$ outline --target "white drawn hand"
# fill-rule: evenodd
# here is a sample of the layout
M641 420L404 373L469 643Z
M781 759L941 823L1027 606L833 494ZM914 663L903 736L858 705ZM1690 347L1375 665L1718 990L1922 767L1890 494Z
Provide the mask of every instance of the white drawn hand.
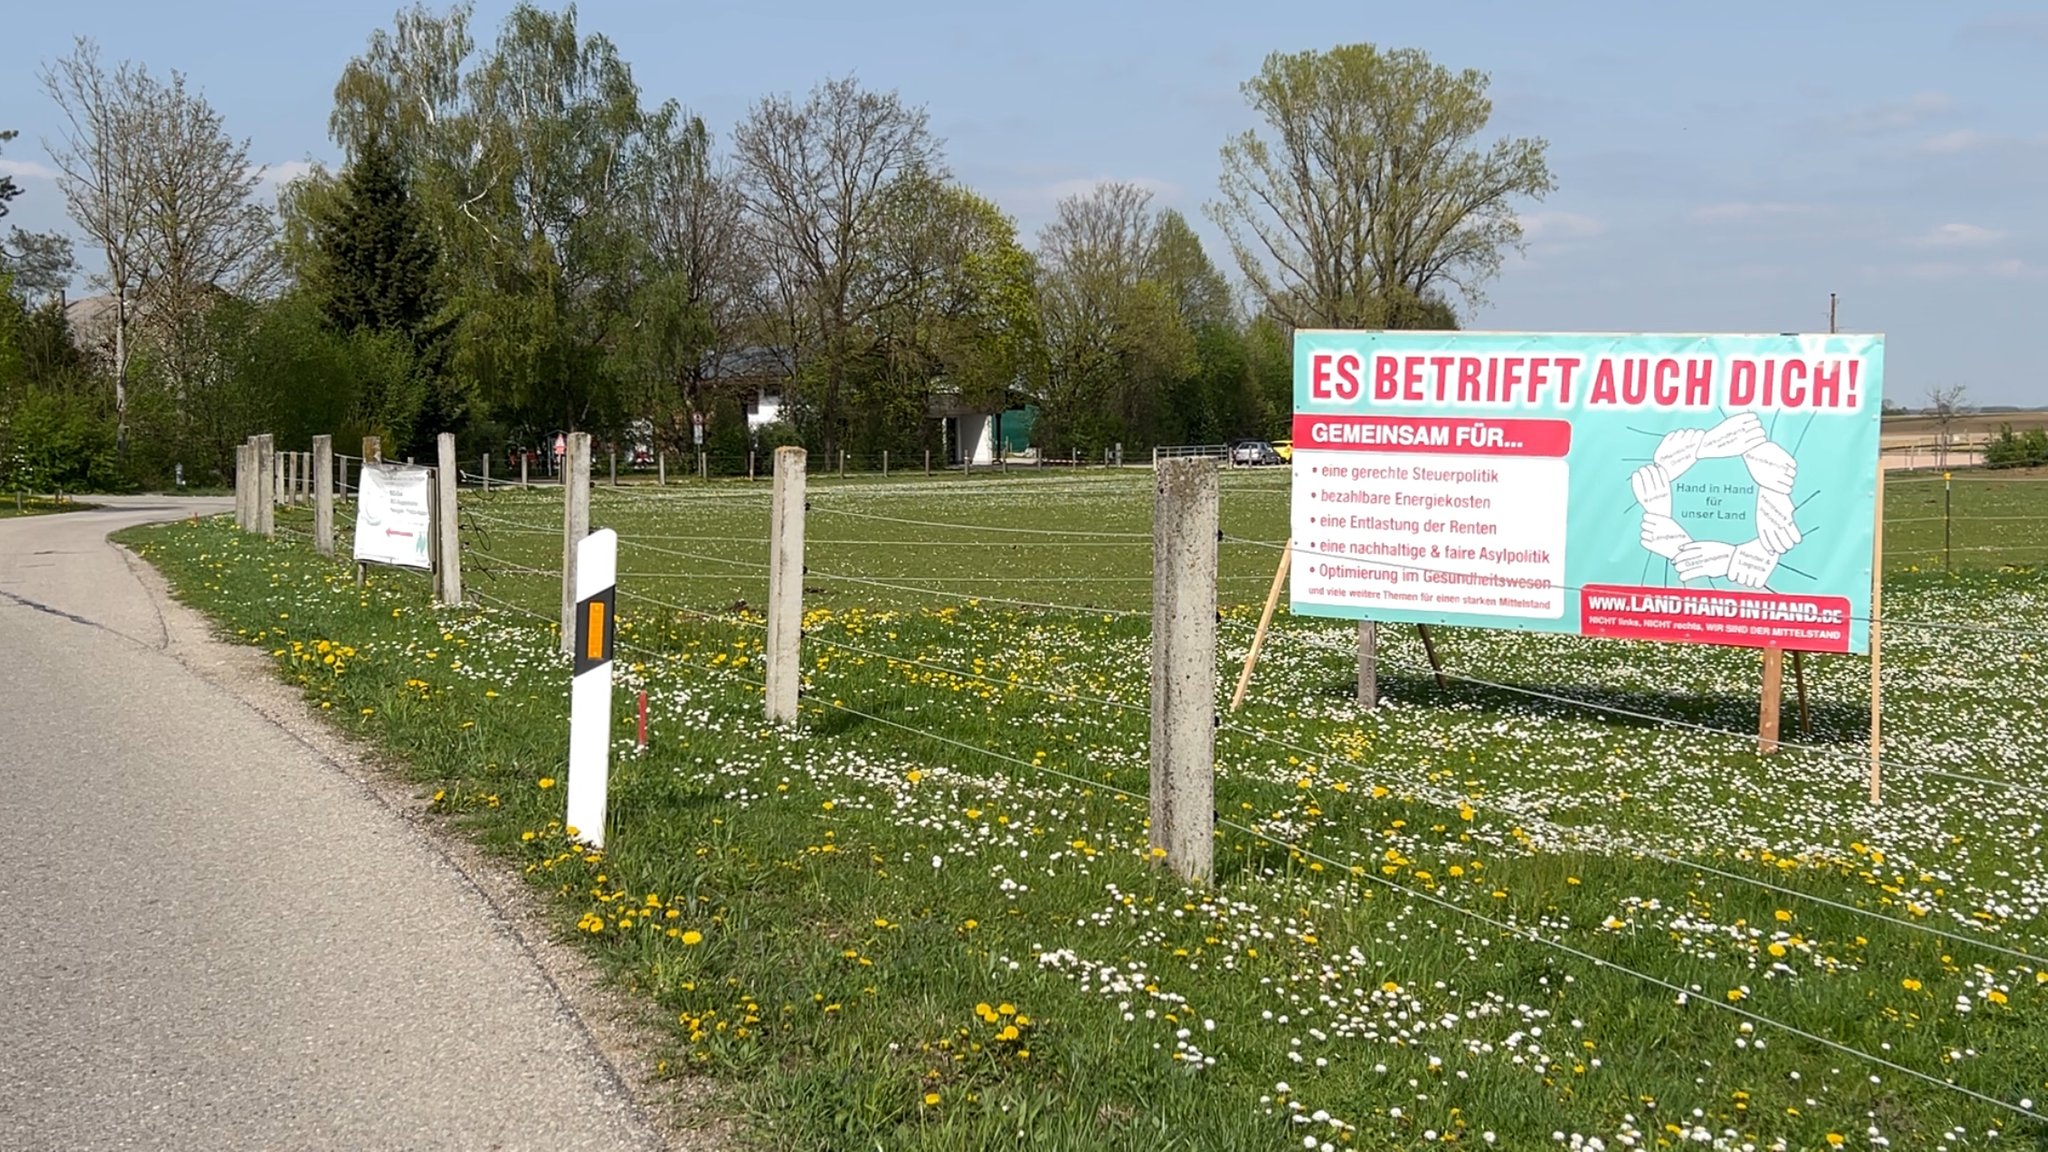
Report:
M1794 521L1794 508L1789 495L1769 488L1760 488L1757 498L1756 524L1759 540L1763 547L1775 555L1785 553L1801 542L1803 537Z
M1668 518L1671 513L1670 475L1663 466L1653 463L1637 469L1631 476L1631 483L1637 499L1647 513Z
M1755 413L1745 412L1724 421L1706 434L1697 454L1704 458L1717 458L1741 455L1760 444L1766 443L1769 438Z
M1761 589L1766 585L1778 562L1777 554L1773 552L1759 539L1750 541L1735 548L1730 557L1727 576L1733 582L1746 588Z
M1678 476L1690 468L1700 454L1700 447L1707 434L1703 429L1690 428L1675 430L1665 435L1654 452L1654 463L1664 469L1667 476Z
M1735 547L1724 542L1706 541L1694 541L1681 548L1673 559L1678 576L1685 582L1706 578L1726 577Z
M1690 542L1689 534L1669 516L1654 513L1644 515L1641 531L1641 545L1645 550L1669 560L1675 558L1680 550Z
M1788 451L1776 444L1767 442L1747 450L1742 457L1752 477L1762 490L1768 490L1789 496L1793 488L1796 474L1796 463Z

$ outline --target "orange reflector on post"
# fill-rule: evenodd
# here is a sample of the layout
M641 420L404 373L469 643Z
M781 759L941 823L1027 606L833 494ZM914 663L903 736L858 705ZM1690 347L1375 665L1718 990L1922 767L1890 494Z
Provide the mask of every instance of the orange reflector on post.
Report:
M588 605L588 626L586 631L587 643L586 659L596 661L604 659L605 625L604 616L605 606L603 600L592 600Z

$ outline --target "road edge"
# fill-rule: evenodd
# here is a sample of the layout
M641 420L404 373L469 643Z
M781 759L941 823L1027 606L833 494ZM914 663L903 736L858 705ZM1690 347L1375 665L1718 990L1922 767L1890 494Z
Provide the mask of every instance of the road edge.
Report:
M732 1122L709 1106L717 1091L712 1081L686 1075L663 1079L658 1026L663 1011L611 985L596 963L552 932L539 895L521 878L443 820L431 817L431 802L392 756L337 729L285 682L259 650L226 637L215 620L177 598L166 578L147 558L109 537L105 543L117 550L154 605L166 636L162 652L195 676L221 690L316 755L328 769L345 778L392 815L460 881L492 928L528 959L551 993L555 1008L581 1039L586 1055L623 1102L643 1145L667 1152L710 1152L737 1146Z

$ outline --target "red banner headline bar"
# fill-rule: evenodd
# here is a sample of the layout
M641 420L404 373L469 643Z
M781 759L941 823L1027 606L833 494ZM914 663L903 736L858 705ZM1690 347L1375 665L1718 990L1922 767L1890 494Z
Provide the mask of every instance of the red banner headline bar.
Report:
M1565 457L1571 447L1571 426L1568 421L1553 419L1491 419L1365 415L1294 415L1293 440L1296 450L1436 453L1458 455Z
M1689 642L1816 651L1848 652L1852 607L1846 597L1725 590L1589 584L1580 590L1582 634L1626 639Z

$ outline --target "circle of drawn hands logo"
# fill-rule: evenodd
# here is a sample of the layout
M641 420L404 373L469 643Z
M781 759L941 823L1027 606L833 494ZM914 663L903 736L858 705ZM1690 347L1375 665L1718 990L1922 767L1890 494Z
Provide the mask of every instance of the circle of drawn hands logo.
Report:
M1791 497L1796 474L1796 462L1787 450L1771 441L1755 413L1742 413L1708 429L1677 429L1662 437L1651 462L1632 473L1631 484L1643 512L1640 541L1643 549L1670 562L1682 583L1722 577L1741 587L1763 590L1778 565L1779 558L1801 542ZM1740 544L1693 539L1672 514L1672 488L1697 461L1740 456L1756 488L1754 520L1758 535Z

